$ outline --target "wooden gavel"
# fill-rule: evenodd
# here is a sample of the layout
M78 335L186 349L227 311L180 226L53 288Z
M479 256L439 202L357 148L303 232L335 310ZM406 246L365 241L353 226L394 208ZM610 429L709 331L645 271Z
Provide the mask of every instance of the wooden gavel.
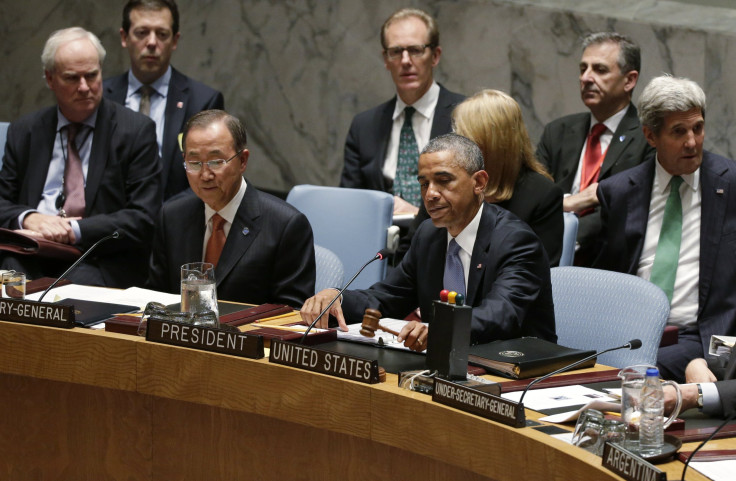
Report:
M376 330L381 330L398 337L400 333L380 325L380 320L381 314L379 310L369 308L365 311L363 320L361 325L360 334L366 337L374 338Z

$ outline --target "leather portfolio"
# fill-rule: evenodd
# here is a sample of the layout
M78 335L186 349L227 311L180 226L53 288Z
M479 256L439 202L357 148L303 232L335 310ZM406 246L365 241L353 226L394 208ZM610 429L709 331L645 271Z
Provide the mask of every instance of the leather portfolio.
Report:
M471 346L469 351L468 362L481 367L497 375L515 379L521 379L542 376L596 353L594 350L582 350L569 348L544 340L532 337L525 337L517 339L495 341L490 343ZM594 366L596 361L594 357L588 362L576 367L578 369Z
M53 259L69 261L73 261L79 258L82 253L79 249L71 245L57 242L24 234L20 231L0 228L0 250L11 252L16 254L34 256Z

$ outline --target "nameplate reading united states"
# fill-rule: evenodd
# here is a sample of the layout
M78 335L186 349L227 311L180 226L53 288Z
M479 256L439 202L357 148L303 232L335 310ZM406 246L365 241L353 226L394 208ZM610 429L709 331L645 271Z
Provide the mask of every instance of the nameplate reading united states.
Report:
M0 299L0 320L21 323L54 327L69 328L75 327L74 322L75 321L73 306L25 300L9 299Z
M666 481L667 477L665 473L640 457L614 443L605 443L602 461L602 465L613 472L630 481Z
M248 335L244 333L183 323L150 318L148 324L146 338L149 341L241 357L259 359L264 357L263 337L259 336Z
M432 397L433 401L467 412L514 427L522 427L526 424L523 410L518 403L487 393L438 378L435 383Z
M324 350L315 349L299 344L277 340L271 340L269 362L284 365L319 373L369 384L379 383L378 364L376 360L369 360Z

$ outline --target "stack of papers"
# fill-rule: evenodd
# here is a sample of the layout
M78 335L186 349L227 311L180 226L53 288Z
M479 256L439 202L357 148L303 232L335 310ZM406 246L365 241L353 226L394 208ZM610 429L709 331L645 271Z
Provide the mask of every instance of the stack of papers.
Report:
M55 302L61 299L69 298L114 304L136 305L143 310L148 302L154 301L167 305L174 304L180 302L180 295L160 292L141 288L134 287L123 290L101 287L96 287L71 284L53 288L44 298L44 301ZM26 296L26 299L37 301L43 292L39 292Z

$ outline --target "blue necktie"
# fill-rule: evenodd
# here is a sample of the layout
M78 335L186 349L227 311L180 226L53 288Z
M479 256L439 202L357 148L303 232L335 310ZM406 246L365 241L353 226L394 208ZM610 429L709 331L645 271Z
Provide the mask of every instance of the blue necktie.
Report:
M414 206L419 206L421 202L421 194L419 182L417 180L419 153L415 135L412 126L412 117L415 111L414 107L406 107L404 110L405 119L400 132L399 151L396 175L394 181L394 193Z
M465 284L465 278L463 266L459 256L460 246L453 238L448 245L443 282L444 289L457 292L459 294L466 295Z

